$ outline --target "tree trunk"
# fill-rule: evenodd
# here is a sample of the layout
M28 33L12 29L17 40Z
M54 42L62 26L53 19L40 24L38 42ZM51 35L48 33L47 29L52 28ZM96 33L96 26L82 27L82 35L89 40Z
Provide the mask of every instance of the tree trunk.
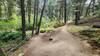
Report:
M0 3L0 19L2 16L2 8Z
M8 18L9 19L14 19L12 18L13 12L13 8L14 6L13 1L9 0L7 0L8 4L7 2L8 9L7 7L8 10L7 11L8 16L7 14Z
M25 11L24 0L20 0L21 2L21 9L22 21L22 39L23 41L26 37L26 33L25 22L26 24L25 19Z
M64 9L64 22L66 25L66 0L64 0L65 3L64 6L65 4Z
M32 36L34 36L35 27L36 17L36 0L35 0L34 5L34 14L33 25L32 32Z
M35 19L36 23L35 21L36 26L36 30L38 27L38 5L39 7L38 3L39 5L39 0L36 0L36 21ZM36 34L36 33L35 32L35 34Z
M31 0L29 0L27 1L28 13L28 19L29 25L30 27L30 23L31 11Z
M92 10L94 16L95 14L95 0L93 0L93 7Z
M78 25L78 20L80 20L80 3L77 1L79 0L77 0L76 5L77 3L75 11L75 25Z
M39 34L40 29L42 20L44 10L46 2L46 0L44 0L44 4L42 9L40 19L38 24L38 28L36 30L36 34Z
M81 5L81 9L80 12L81 15L82 17L83 13L85 6L84 8L85 2L88 0L83 0Z
M88 15L90 6L91 6L92 0L91 1L88 6L86 10L86 15L85 13L86 17Z

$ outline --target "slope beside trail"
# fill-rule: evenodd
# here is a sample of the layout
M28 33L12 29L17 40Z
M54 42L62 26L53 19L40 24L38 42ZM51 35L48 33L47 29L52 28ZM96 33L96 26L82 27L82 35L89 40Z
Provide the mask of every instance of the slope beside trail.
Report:
M89 53L89 49L88 45L84 44L84 42L83 42L79 39L75 37L67 31L67 26L63 26L61 27L60 27L49 33L42 33L38 36L34 38L31 39L24 49L24 56L93 56L93 55ZM51 37L53 40L50 40Z

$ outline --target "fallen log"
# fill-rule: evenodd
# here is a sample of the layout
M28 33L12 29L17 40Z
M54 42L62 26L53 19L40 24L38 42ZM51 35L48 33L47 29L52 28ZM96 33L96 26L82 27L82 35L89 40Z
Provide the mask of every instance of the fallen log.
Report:
M96 28L100 28L100 25L94 25L91 27Z

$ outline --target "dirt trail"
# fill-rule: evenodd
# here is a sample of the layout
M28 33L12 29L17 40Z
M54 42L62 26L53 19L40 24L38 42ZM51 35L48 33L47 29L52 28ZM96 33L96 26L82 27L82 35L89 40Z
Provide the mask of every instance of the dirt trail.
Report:
M67 32L66 28L67 30L67 26L62 26L64 27L60 27L54 30L53 32L49 33L45 33L41 34L37 37L36 38L32 38L29 43L26 47L25 49L25 53L24 56L93 56L88 52L89 48L88 47L84 45L84 43L80 40L76 38L68 32ZM49 37L50 38L54 39L51 41L49 41Z

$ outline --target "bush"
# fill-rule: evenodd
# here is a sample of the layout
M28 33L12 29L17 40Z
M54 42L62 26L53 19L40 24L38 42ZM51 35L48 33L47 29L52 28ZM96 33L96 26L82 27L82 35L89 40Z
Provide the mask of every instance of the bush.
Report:
M6 20L0 20L0 31L3 31L14 30L18 28L20 28L21 24L20 20L17 18L16 19Z
M70 25L67 27L69 32L73 33L77 33L81 31L85 30L89 28L88 26L80 26Z
M62 22L56 22L53 27L55 28L59 27L64 26L64 23Z
M0 32L0 41L4 42L8 42L9 41L14 40L21 37L21 33L19 32Z
M100 44L100 31L98 30L83 30L85 31L81 31L80 34L83 35L90 37L89 38L89 40L95 41L96 43Z
M53 28L44 28L46 29L42 28L40 30L41 33L49 32L53 31Z

